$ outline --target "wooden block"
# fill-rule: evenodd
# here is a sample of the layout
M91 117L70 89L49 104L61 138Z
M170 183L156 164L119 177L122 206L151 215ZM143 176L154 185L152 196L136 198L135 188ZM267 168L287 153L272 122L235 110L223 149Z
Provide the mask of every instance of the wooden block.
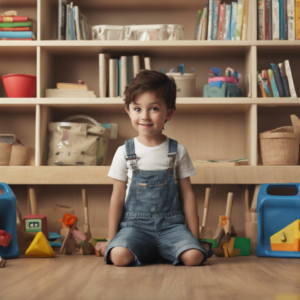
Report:
M257 219L258 217L256 212L251 212L250 215L251 213L250 219L251 217L251 222L256 222L257 224Z

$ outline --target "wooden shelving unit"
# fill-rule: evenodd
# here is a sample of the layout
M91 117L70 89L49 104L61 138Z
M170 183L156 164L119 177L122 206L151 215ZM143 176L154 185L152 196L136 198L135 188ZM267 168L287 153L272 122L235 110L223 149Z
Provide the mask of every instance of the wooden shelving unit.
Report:
M182 41L60 41L56 40L57 30L57 0L2 0L1 10L17 9L19 15L28 15L35 23L36 41L0 41L0 52L1 76L11 73L33 74L37 76L37 98L7 98L2 84L0 91L0 133L15 133L26 145L35 149L35 154L28 167L0 167L0 180L12 185L17 195L25 201L27 189L31 186L39 186L52 185L54 192L59 185L59 191L71 190L67 200L57 195L60 201L72 204L80 210L81 204L72 203L73 192L83 185L95 186L91 196L93 204L100 200L108 204L113 181L107 175L115 150L125 142L136 135L124 110L123 100L119 98L99 98L98 72L98 54L104 52L117 56L124 55L145 54L151 57L152 69L157 70L163 66L167 70L183 62L188 70L193 66L197 73L196 98L178 98L176 115L165 127L165 134L177 140L187 147L192 160L213 159L248 158L250 166L228 167L196 167L197 175L191 178L195 191L199 191L200 185L234 185L287 182L299 182L300 166L286 166L268 167L260 165L258 133L273 128L290 124L289 115L293 113L300 115L300 98L257 98L256 71L268 67L270 62L279 63L286 59L290 60L297 92L300 96L300 76L299 61L300 41L256 41L256 1L250 1L248 41L193 41L197 11L208 1L204 0L156 0L148 1L98 0L72 1L89 17L90 25L105 24L115 24L126 25L130 24L177 23L184 25L186 29L186 40ZM106 166L96 167L54 167L46 166L47 154L47 124L77 113L90 115L102 123L114 122L119 124L118 138L109 142ZM221 68L232 67L238 70L243 76L241 84L244 90L244 98L203 98L202 93L208 72L212 66ZM80 99L69 99L45 98L45 88L55 88L56 81L76 82L82 78L96 94L98 98ZM223 202L226 198L224 193L215 196ZM243 198L243 191L236 190L235 196ZM40 204L47 207L56 201L48 199L46 204ZM243 226L243 217L237 217L240 227ZM203 188L197 198L203 200L204 193ZM241 204L236 204L236 209L243 209ZM223 214L217 208L213 214ZM96 187L101 184L101 195ZM203 209L200 203L199 212Z

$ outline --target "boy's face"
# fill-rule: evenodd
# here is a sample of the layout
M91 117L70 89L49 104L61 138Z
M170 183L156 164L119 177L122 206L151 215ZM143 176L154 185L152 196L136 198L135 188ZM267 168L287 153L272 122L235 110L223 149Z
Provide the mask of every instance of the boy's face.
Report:
M175 109L167 109L166 102L162 99L156 98L155 92L145 92L136 98L135 102L132 102L129 106L129 111L126 107L125 109L129 116L131 120L133 127L138 131L140 135L147 137L160 137L162 134L162 129L166 119L168 121L171 119Z

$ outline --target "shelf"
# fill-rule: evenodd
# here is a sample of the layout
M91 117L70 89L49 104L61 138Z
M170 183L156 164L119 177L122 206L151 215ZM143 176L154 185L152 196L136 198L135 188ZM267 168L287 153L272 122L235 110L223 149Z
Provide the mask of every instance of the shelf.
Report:
M111 185L114 181L107 176L110 166L88 167L72 167L42 166L40 167L0 167L0 182L5 182L8 184L41 184L58 185L73 184L96 185ZM192 184L250 184L273 183L279 183L298 182L300 175L300 166L260 166L256 167L246 166L238 166L234 167L195 167L196 175L191 177Z

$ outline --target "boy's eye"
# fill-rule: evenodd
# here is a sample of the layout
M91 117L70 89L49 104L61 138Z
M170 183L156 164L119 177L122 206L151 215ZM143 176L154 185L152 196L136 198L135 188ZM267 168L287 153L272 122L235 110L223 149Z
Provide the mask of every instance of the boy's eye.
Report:
M132 109L135 110L133 111L139 112L140 110L141 109L137 107Z
M150 110L154 110L155 111L159 109L157 107L153 107L151 108L150 109Z

